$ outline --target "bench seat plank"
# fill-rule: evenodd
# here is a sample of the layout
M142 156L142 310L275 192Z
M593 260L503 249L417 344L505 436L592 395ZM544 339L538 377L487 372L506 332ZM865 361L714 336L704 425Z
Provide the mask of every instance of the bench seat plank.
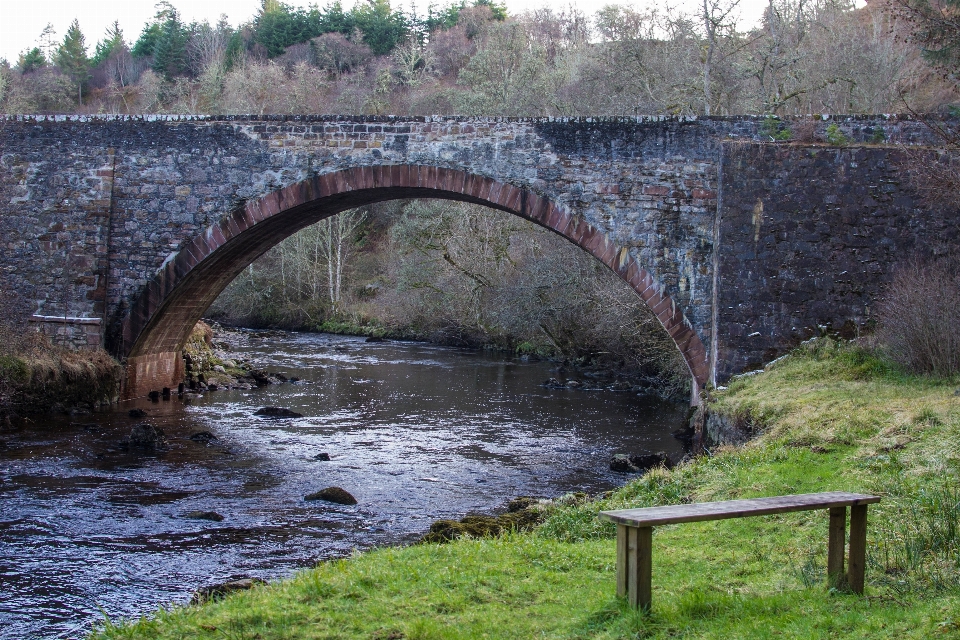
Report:
M615 523L632 527L649 527L677 523L718 520L741 517L765 515L808 510L865 505L880 502L880 497L871 495L842 492L819 493L779 496L775 497L699 503L607 511L600 512L598 517Z

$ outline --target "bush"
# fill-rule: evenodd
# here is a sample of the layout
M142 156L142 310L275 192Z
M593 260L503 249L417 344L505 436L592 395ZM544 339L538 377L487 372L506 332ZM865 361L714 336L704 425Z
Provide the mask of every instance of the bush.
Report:
M954 258L925 262L916 259L898 269L879 309L879 339L893 359L913 372L941 377L950 377L960 372L960 263Z

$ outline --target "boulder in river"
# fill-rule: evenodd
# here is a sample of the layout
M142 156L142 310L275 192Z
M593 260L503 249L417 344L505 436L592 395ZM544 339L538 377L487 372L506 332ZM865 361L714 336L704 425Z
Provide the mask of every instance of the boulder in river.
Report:
M279 407L262 407L253 414L257 416L277 418L296 418L303 417L303 414L298 413L288 409Z
M314 460L321 461L330 461L331 459L330 454L326 452L322 452L314 456Z
M214 511L209 511L195 510L183 514L181 517L188 519L205 520L219 522L223 521L225 517Z
M203 443L205 444L217 439L217 437L209 431L200 431L189 436L189 439L193 441Z
M321 500L333 503L345 505L352 505L357 504L357 499L344 489L335 486L326 488L314 493L307 495L304 499L308 501Z
M191 599L191 604L195 605L220 599L233 592L252 589L254 586L267 584L264 580L257 578L241 578L219 584L201 588L196 591Z
M148 414L142 409L136 408L132 409L128 412L129 417L134 418L143 418Z
M545 387L557 389L564 388L564 385L556 378L550 378L541 385Z
M624 473L636 473L640 471L636 466L632 464L628 455L624 454L614 454L611 459L609 468L613 471Z
M663 451L652 453L648 452L637 454L614 454L611 459L610 466L610 470L625 473L640 473L655 467L662 466L669 468L673 467L673 460Z
M129 440L130 446L145 449L155 449L163 447L166 442L163 431L147 423L141 423L133 426Z

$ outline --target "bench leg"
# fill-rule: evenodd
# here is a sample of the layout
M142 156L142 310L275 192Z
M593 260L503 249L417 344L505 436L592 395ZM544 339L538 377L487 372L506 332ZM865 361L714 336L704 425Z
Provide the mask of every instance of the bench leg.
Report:
M616 569L616 575L617 597L626 597L628 590L628 527L619 523L617 526Z
M862 594L864 589L866 541L867 505L852 505L851 510L848 569L848 583L852 591L857 594Z
M652 527L641 528L618 525L617 546L617 594L621 597L626 596L629 604L634 608L649 610L651 605L652 537Z
M844 556L846 537L846 507L835 507L829 509L829 527L827 561L828 585L833 588L839 588L842 584L844 577Z

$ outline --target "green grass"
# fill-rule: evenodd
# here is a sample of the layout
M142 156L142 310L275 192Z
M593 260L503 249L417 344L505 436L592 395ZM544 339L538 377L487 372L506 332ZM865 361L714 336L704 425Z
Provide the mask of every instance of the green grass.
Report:
M369 639L492 638L960 638L960 397L953 395L960 382L908 377L864 351L822 340L777 363L761 375L739 379L714 398L714 409L749 420L762 434L740 449L724 448L672 471L656 470L595 502L564 500L535 532L495 538L377 550L303 571L293 578L198 607L175 608L146 619L104 626L93 638L365 638ZM884 497L869 513L867 587L864 597L825 588L826 513L818 511L656 528L653 567L654 611L649 617L634 613L615 597L613 529L595 518L599 509L820 491L825 490L873 491Z

